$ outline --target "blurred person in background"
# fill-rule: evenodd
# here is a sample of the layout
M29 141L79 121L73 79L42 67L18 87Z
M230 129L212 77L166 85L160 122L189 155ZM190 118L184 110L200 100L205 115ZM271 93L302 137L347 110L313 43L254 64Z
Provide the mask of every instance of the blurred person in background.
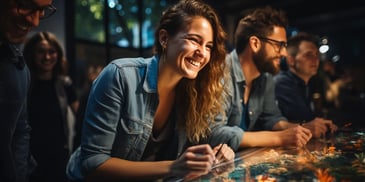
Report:
M0 150L0 182L19 182L28 181L29 172L34 168L35 163L32 159L29 149L30 131L31 129L27 120L27 98L30 82L30 77L29 70L23 58L23 55L19 47L26 38L27 34L35 27L39 25L40 20L49 17L56 12L56 8L51 4L53 0L0 0L0 119L0 141L1 145Z
M310 79L314 77L317 74L320 62L319 55L319 39L315 36L311 34L303 32L299 32L299 33L289 38L287 44L287 52L288 54L286 58L289 69L288 71L282 71L274 77L275 82L275 94L278 105L283 115L292 122L300 123L305 127L311 129L313 135L317 137L325 135L327 131L334 132L338 127L330 120L317 116L314 109L312 92L309 83Z
M86 79L85 83L81 92L79 98L80 103L79 108L76 114L75 132L75 136L73 144L74 145L73 149L75 149L79 146L81 141L82 125L84 118L85 113L90 90L93 82L99 74L103 68L103 66L101 65L89 65L87 70Z
M30 147L32 153L38 164L29 181L36 182L48 181L57 182L63 182L68 181L65 174L66 166L72 148L72 144L74 132L75 113L77 112L79 106L79 102L77 98L75 89L70 78L67 73L67 63L63 49L55 35L49 32L38 32L27 41L24 46L24 56L31 73L31 84L29 94L28 105L29 123L32 128L31 134Z

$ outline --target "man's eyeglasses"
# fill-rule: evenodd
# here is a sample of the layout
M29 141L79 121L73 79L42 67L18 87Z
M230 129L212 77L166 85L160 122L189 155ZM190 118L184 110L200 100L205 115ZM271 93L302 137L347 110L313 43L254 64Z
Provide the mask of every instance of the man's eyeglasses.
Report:
M41 7L30 1L20 0L18 0L17 3L17 10L19 15L26 16L32 15L37 12L41 13L40 14L39 17L40 19L44 19L49 17L53 15L56 11L56 9L53 5L49 4L51 5Z
M283 48L287 48L287 42L283 41L279 41L272 39L264 37L258 36L257 36L258 38L264 41L272 42L272 43L276 44L279 48L278 52L280 52Z

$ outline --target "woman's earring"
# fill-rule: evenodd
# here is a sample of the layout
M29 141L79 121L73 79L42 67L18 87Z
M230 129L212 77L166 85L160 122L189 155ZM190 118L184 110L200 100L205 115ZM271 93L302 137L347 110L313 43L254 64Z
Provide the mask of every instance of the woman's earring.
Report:
M163 64L166 62L166 42L162 42L161 44L162 50L161 56L161 60Z
M166 48L166 41L161 41L161 43L160 43L162 48Z

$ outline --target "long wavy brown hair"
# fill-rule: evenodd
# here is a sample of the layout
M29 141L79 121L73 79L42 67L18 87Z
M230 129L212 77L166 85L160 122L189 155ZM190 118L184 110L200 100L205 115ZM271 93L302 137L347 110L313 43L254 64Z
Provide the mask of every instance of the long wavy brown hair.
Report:
M193 18L198 16L206 18L212 26L213 30L213 48L211 52L211 57L209 62L198 74L197 79L191 79L183 78L179 83L176 89L178 97L176 97L176 104L179 116L178 123L178 127L185 130L189 141L193 143L198 143L203 139L207 138L210 132L210 122L213 122L215 116L220 113L223 114L223 110L221 106L223 89L223 83L225 64L226 49L225 48L226 34L221 25L218 15L212 7L199 0L183 0L169 8L164 12L161 18L155 34L155 51L161 58L162 48L159 42L159 36L158 32L162 29L165 29L171 37L177 34L180 30L186 27L192 22Z

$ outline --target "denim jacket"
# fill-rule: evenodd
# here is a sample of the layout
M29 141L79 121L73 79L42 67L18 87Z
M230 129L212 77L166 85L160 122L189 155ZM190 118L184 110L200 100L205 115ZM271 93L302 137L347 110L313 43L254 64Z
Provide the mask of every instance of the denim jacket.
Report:
M83 129L81 145L72 155L67 168L67 174L70 179L83 179L83 175L94 169L111 157L116 157L134 161L140 161L152 131L153 122L158 103L157 83L158 69L158 57L153 57L149 58L130 58L118 59L113 61L107 65L94 82L90 91ZM176 157L180 155L184 148L186 143L185 132L179 132L177 139L178 146L177 150ZM211 137L210 142L214 140L216 144L220 138L218 134L216 137Z
M125 58L115 60L106 66L94 82L91 88L82 132L82 136L89 136L82 138L81 145L72 155L69 161L67 169L68 176L72 179L82 179L83 174L94 169L107 160L112 157L116 157L136 161L140 160L142 156L152 131L153 117L157 107L158 102L157 87L158 60L154 57L147 59L142 58L132 59Z
M252 87L247 105L248 106L249 124L248 129L249 131L260 130L271 130L276 123L281 120L288 120L282 116L280 111L276 103L274 89L275 85L271 74L267 73L262 73L259 77L253 80ZM236 126L240 126L241 119L242 115L242 105L245 81L245 79L238 56L234 49L226 58L227 63L230 67L231 78L232 80L232 85L228 88L232 89L229 92L232 103L229 110L228 107L226 110L228 118L228 125Z

